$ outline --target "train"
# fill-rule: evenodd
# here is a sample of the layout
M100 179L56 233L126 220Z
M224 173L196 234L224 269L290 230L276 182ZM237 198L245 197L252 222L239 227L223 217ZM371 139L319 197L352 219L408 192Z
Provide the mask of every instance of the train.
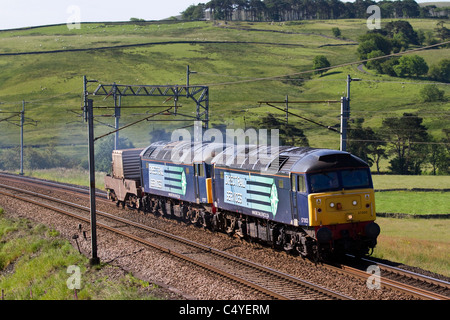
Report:
M318 148L287 146L272 148L265 145L233 145L219 143L184 141L158 141L145 148L114 150L112 154L112 172L105 177L106 196L120 205L177 219L206 228L260 243L316 260L326 260L347 254L362 256L372 254L381 230L376 221L374 188L368 163L347 152Z

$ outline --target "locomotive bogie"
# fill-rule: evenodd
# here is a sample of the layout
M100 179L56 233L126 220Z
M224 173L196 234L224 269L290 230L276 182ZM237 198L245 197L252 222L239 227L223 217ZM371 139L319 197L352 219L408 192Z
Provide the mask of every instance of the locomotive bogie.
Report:
M117 205L122 204L122 207L126 205L131 206L135 208L139 208L141 196L141 191L140 184L139 180L121 179L110 176L105 176L105 188L107 192L107 198L113 201L116 201Z

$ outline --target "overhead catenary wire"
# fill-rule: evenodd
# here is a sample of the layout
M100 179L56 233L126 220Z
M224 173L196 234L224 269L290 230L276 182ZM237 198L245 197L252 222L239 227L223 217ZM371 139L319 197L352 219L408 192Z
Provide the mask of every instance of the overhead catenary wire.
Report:
M229 85L243 83L260 81L271 80L277 80L285 77L294 76L316 72L325 71L336 68L348 66L356 64L361 64L365 62L383 59L390 57L399 56L409 54L415 52L424 50L448 44L450 43L450 41L446 41L440 43L422 47L400 52L372 58L351 62L336 65L328 67L307 70L289 74L273 76L265 77L254 78L243 80L234 81L218 83L213 83L201 84L207 86L212 86Z
M95 138L94 137L94 141L95 141L109 135L117 132L121 130L136 124L149 119L153 117L164 113L168 111L174 107L168 107L168 108L164 110L157 113L155 113L149 116L144 118L128 124L117 129L102 135Z
M212 83L202 84L202 86L215 86L230 85L242 83L263 81L276 80L292 80L325 81L344 81L339 79L309 79L305 78L295 79L281 79L283 78L305 74L321 71L325 71L336 68L357 64L361 64L365 62L382 59L389 57L405 55L411 53L445 45L450 43L450 41L446 41L440 43L391 54L386 55L362 60L345 63L323 68L307 70L289 74L280 75L265 77L260 77L256 78L252 77L235 76L211 73L197 72L199 74L223 76L224 77L231 77L244 78L244 80L233 81L217 83ZM28 101L28 103L32 104L50 100L70 94L75 93L79 89L75 89L70 91L49 97L32 100ZM363 81L379 83L389 83L412 84L430 84L425 82L401 81L388 81L365 79L360 79ZM0 104L16 104L22 102L18 101L16 102L0 102ZM450 83L434 82L434 84L443 85L450 85ZM85 50L93 50L100 49L102 48L88 48ZM70 52L62 50L57 52L59 53ZM20 54L29 54L33 52L24 52ZM228 42L222 42L225 44ZM242 42L244 45L246 42ZM253 42L248 44L254 44ZM43 53L49 53L44 51Z
M310 73L320 71L325 71L336 68L377 60L395 56L399 56L411 53L445 45L450 43L450 41L446 41L435 44L386 55L367 59L351 62L341 64L328 67L302 71L290 74L256 78L251 78L243 80L219 83L202 84L205 86L215 86L259 81L270 80L275 80L286 77ZM159 44L184 43L209 43L228 44L232 43L243 44L268 44L266 43L238 41L240 42L221 41L209 41L187 41L161 42L137 44L130 44L107 47L99 47L76 49L41 51L35 51L12 53L0 53L0 55L26 55L30 54L67 53L77 51L91 51L108 49L133 47L151 45Z

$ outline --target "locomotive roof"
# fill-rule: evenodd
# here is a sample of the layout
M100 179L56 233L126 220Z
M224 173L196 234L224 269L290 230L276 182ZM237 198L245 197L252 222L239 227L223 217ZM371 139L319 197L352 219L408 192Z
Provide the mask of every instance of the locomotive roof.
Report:
M265 171L269 174L288 174L291 172L313 172L323 170L331 170L340 168L355 167L369 167L364 161L349 153L335 150L304 147L281 146L277 148L273 147L249 145L243 146L230 146L212 160L218 168L219 167L252 171Z
M291 172L313 172L323 170L332 170L341 168L356 167L368 167L367 163L355 156L347 152L328 149L321 149L306 147L299 147L285 146L273 147L262 145L229 145L218 143L179 141L172 142L160 141L152 144L141 152L141 159L164 161L186 164L191 164L197 162L213 163L218 167L251 171L265 171L269 174L288 174Z
M219 153L223 151L225 145L217 143L200 142L178 141L171 142L163 141L159 141L154 143L153 143L141 152L141 158L149 160L154 160L163 161L186 164L191 164L197 162L203 162L210 163L211 159Z

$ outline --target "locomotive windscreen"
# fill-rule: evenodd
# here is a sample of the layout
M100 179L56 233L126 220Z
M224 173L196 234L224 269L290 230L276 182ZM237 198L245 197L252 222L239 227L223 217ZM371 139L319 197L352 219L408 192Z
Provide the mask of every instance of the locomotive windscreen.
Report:
M349 170L329 171L325 172L310 174L308 175L308 179L310 187L310 191L316 193L316 192L333 191L345 189L366 188L372 188L372 184L369 173L368 169L351 169Z

